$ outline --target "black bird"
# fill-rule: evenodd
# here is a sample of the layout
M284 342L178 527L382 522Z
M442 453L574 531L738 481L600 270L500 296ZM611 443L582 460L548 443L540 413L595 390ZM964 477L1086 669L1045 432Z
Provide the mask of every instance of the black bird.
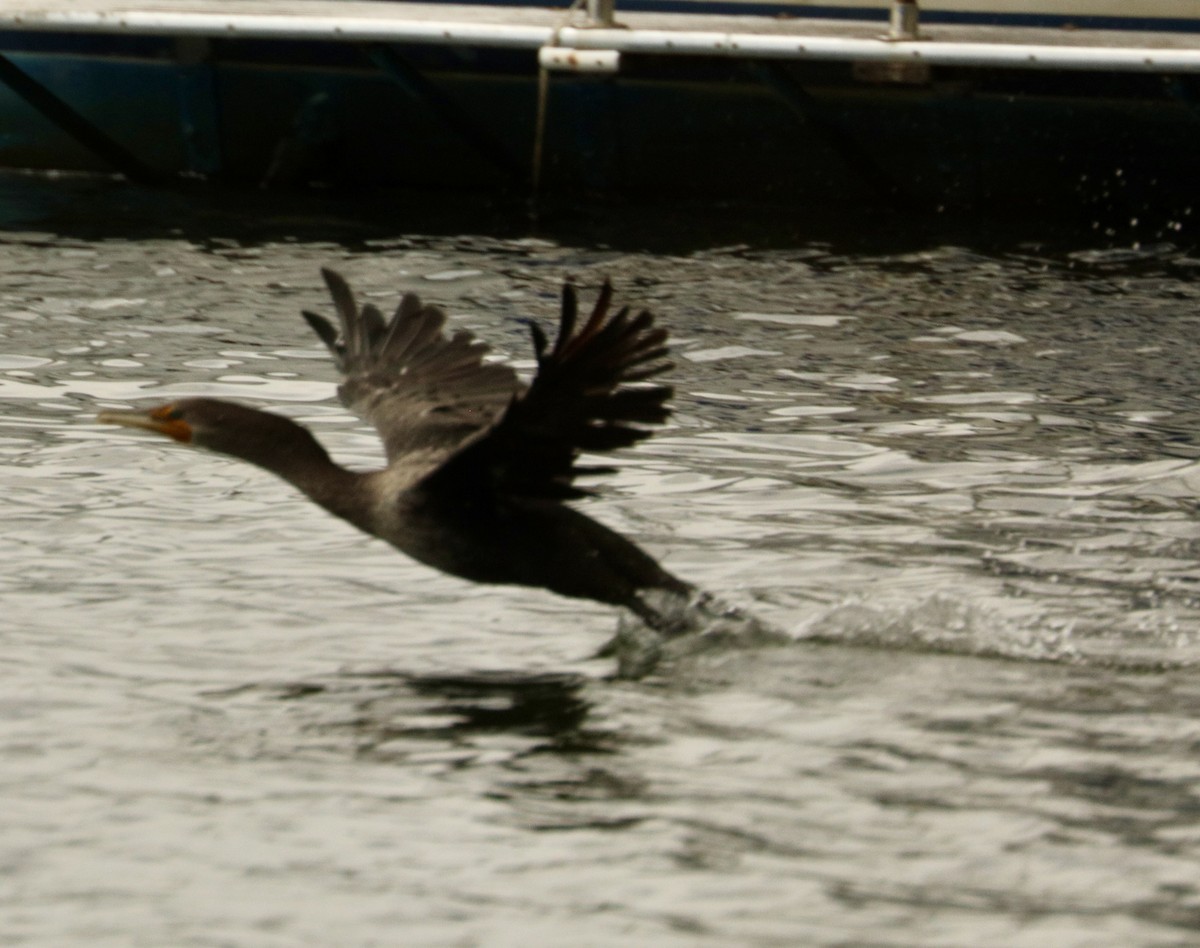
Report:
M344 378L337 391L343 405L375 426L386 447L386 468L358 473L337 465L306 428L282 416L216 399L186 398L142 411L104 411L99 421L149 430L248 461L285 479L325 509L426 564L467 580L532 586L628 608L659 633L682 632L679 615L697 590L669 573L637 545L565 503L590 494L574 482L579 475L607 473L613 469L579 465L581 452L602 452L635 444L668 418L671 387L646 383L668 369L666 335L649 312L611 311L612 287L606 281L587 320L579 320L574 288L564 285L558 334L552 348L536 323L530 324L538 371L526 387L511 367L483 360L488 347L463 330L446 338L443 311L406 293L390 321L371 303L360 307L341 275L322 269L340 321L340 332L323 317L307 311L303 315L334 356Z

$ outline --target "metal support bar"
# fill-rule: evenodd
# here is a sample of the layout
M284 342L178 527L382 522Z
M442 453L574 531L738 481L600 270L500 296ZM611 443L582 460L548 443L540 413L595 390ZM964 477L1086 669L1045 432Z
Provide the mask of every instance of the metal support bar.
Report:
M584 75L596 74L603 75L612 75L618 73L620 66L620 53L614 50L580 50L568 47L552 46L544 46L538 52L539 68L555 72L563 72Z
M615 25L615 0L586 0L586 7L589 25L600 27L611 27Z
M137 183L160 183L165 176L153 169L85 118L67 103L21 69L6 56L0 54L0 80L48 120L84 147L111 165L125 177Z
M452 99L395 49L385 45L372 45L367 48L367 53L372 62L406 91L429 106L430 112L476 150L483 158L503 172L515 182L522 182L527 178L524 169L491 134L481 127Z
M914 41L919 39L919 10L917 0L892 0L888 39L892 41Z

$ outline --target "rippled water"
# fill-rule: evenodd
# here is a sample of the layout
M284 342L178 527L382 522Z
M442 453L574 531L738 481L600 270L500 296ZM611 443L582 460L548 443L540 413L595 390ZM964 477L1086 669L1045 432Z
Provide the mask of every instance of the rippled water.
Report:
M1200 595L1197 438L1198 258L1168 245L1123 250L937 240L732 242L694 232L666 242L632 232L455 226L452 234L407 223L356 230L352 215L254 202L242 232L200 197L23 183L9 186L0 301L0 553L6 566L0 581L0 940L6 945L1031 945L1185 945L1200 937ZM677 572L787 631L794 642L774 648L705 640L678 643L658 674L638 683L610 679L611 663L588 658L616 628L613 610L525 590L475 587L430 572L324 514L269 476L239 463L94 423L98 408L197 392L235 397L305 420L346 464L375 464L376 439L333 401L334 371L297 312L326 305L316 268L332 264L380 303L414 287L529 368L524 315L552 319L558 282L569 273L589 287L610 274L624 297L653 306L675 335L677 410L672 427L620 459L620 472L587 510L638 539Z

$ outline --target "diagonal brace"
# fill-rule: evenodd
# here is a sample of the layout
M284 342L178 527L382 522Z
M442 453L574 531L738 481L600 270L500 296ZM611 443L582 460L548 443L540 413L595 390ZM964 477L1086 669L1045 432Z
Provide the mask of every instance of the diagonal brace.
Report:
M144 184L163 181L164 177L88 120L71 106L15 64L6 56L0 53L0 81L52 123L84 147L111 165L131 181Z

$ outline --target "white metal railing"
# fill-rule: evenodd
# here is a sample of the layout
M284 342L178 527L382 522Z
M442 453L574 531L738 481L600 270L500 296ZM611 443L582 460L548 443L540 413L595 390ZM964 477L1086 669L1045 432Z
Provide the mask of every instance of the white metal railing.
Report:
M1200 48L1020 43L820 36L797 33L722 31L684 28L660 29L560 26L479 20L476 12L471 19L431 19L429 15L380 17L250 13L244 14L127 9L117 14L70 8L11 10L0 5L0 29L91 33L386 42L532 49L552 45L583 50L611 50L619 53L805 60L835 60L1035 69L1094 70L1161 73L1200 72Z

